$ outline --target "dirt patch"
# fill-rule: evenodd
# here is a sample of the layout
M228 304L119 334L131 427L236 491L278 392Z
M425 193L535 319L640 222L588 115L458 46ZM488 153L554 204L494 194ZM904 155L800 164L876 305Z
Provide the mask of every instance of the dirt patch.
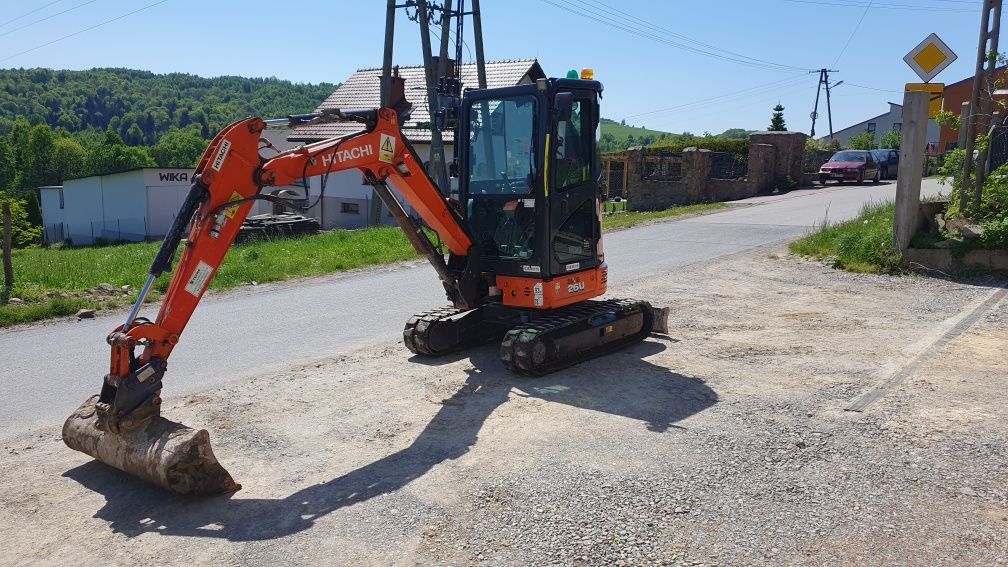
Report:
M1008 497L1005 346L1008 308L1002 304L863 414L843 411L850 402L885 379L884 370L936 327L991 290L932 278L851 275L790 257L780 248L759 249L622 286L612 292L672 306L669 336L543 378L524 380L503 372L492 346L433 361L413 359L394 337L378 347L165 403L164 414L195 427L209 428L217 456L245 488L230 498L181 500L106 468L62 446L57 427L0 441L0 535L7 544L0 564L132 563L143 564L598 564L789 564L996 565L1008 558Z

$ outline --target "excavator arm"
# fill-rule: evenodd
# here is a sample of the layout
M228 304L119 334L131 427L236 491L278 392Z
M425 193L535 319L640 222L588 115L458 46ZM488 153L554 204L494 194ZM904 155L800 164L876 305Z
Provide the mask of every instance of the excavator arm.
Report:
M365 123L364 132L299 147L267 159L260 156L261 134L267 124L260 118L250 118L229 125L214 138L197 167L193 184L156 257L147 280L127 320L106 338L112 349L110 367L99 396L88 401L64 425L64 440L72 447L177 492L200 493L233 491L237 487L213 457L205 431L195 432L159 417L160 389L170 355L256 199L276 199L261 192L265 187L290 185L307 178L357 168L375 188L416 249L432 263L455 307L471 309L484 299L486 292L476 277L478 259L465 223L429 177L416 153L401 134L395 109L382 109L349 113L330 111L327 117ZM157 277L169 271L178 246L187 232L181 256L155 321L138 317L139 309ZM409 204L427 227L435 232L450 252L448 263L388 188L390 183ZM186 486L179 486L165 470L185 468ZM168 438L184 439L185 445L164 452ZM144 428L143 440L121 440ZM208 469L205 475L193 475L193 469ZM182 463L160 462L182 456Z

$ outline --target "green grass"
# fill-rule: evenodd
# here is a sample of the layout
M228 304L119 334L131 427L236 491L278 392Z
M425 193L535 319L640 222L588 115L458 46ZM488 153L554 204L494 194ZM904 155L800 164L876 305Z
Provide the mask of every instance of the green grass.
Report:
M16 282L10 296L22 299L25 303L0 306L0 327L72 314L83 308L105 309L133 303L136 292L145 281L150 265L159 247L160 243L141 243L99 247L64 249L24 249L14 251L12 259ZM358 231L336 231L301 238L252 241L234 246L229 252L210 285L211 289L223 290L254 282L260 283L319 275L378 264L385 264L413 258L418 255L398 228L376 228ZM119 288L127 284L132 287L131 295L92 296L85 291L96 288L104 282ZM159 278L148 301L156 301L169 286L171 273Z
M801 239L791 243L789 248L794 253L819 259L833 258L833 266L852 272L865 273L892 273L898 271L902 257L892 249L894 206L892 202L866 204L859 215L854 219L839 223L831 223L827 220L823 220L814 232Z
M659 219L676 217L712 211L725 208L729 205L722 203L699 203L701 204L686 205L658 211L634 211L620 212L608 215L603 218L603 226L605 230L622 229L629 228L647 222Z
M15 249L12 260L16 281L10 296L22 299L24 303L0 305L0 327L74 314L81 309L110 309L133 303L161 243L139 243L85 248ZM399 228L385 227L354 231L336 231L304 237L251 241L236 245L230 250L210 284L210 289L223 290L255 282L260 283L314 276L380 264L387 264L419 257ZM605 230L630 227L650 220L679 216L721 208L724 204L700 204L652 212L615 212L602 218ZM147 301L158 301L169 285L171 274L165 274L158 279ZM89 294L104 282L118 289L126 285L132 287L129 294ZM625 203L615 205L625 209Z
M628 135L632 135L638 140L642 137L650 137L655 140L659 139L663 134L667 136L676 136L673 133L628 125L623 125L618 122L603 118L600 123L600 134L611 134L618 140L626 139Z

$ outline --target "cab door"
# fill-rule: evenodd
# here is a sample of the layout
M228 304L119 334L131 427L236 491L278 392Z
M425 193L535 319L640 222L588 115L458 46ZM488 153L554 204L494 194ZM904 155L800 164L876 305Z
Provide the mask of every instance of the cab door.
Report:
M597 93L589 90L572 90L571 115L564 120L554 120L551 129L551 141L547 143L549 155L548 188L549 211L550 220L549 239L546 244L550 275L554 277L595 267L600 264L598 249L601 230L598 213L599 175L596 151L596 131L599 119Z

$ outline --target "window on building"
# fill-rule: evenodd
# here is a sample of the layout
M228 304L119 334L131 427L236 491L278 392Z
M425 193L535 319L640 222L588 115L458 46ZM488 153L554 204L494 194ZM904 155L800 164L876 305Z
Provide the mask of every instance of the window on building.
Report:
M347 214L360 214L359 203L343 202L341 204L341 212Z
M901 131L902 127L902 123L900 122L895 122L893 125L893 131Z
M877 124L875 123L868 123L867 126L867 131L870 132L875 132Z
M59 209L64 209L64 194L63 189L60 189L58 193L59 195Z

